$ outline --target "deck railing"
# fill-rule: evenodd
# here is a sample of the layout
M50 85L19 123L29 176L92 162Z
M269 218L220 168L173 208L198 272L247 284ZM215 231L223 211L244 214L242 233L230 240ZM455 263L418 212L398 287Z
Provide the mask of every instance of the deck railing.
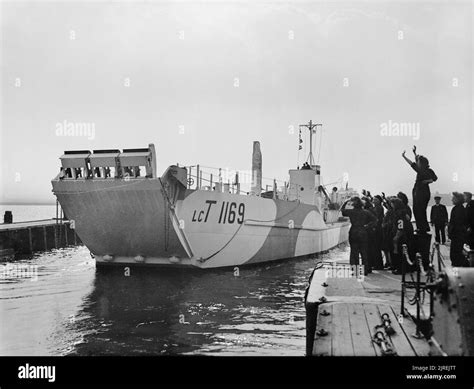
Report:
M416 261L414 262L409 258L407 245L403 245L402 268L401 293L401 316L405 316L405 302L416 307L416 315L415 319L416 325L416 332L415 337L425 337L430 341L431 323L434 313L434 298L436 288L440 279L441 274L445 272L447 268L447 258L442 254L439 242L434 242L428 256L429 259L426 267L423 265L422 254L418 252L416 254ZM424 310L425 295L429 295L429 314L427 315ZM416 292L410 298L407 293L408 289L412 289ZM415 277L412 273L415 272ZM408 281L407 277L411 278Z
M252 191L252 176L250 171L224 169L198 165L185 166L188 172L188 189L206 190L231 193L236 194L250 194ZM287 182L265 177L262 177L262 186L260 196L266 194L276 198L283 198L287 197L289 188Z
M252 194L252 176L251 171L239 170L232 170L199 165L194 165L184 166L187 170L187 177L188 189L205 190L247 195ZM262 186L259 195L263 197L278 199L289 200L290 186L289 182L267 177L262 177ZM338 203L330 203L324 198L325 204L328 208L338 210L347 197L340 197ZM301 185L295 184L291 184L293 188L300 189ZM297 198L293 200L298 200L299 189L295 191ZM323 185L325 187L333 185L334 183Z

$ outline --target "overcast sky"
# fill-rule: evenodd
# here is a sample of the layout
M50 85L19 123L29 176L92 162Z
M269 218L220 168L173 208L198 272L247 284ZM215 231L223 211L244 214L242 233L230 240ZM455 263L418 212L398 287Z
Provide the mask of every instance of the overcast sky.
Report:
M415 174L401 158L401 152L416 144L420 153L426 155L440 180L431 186L432 191L474 190L473 88L473 2L415 2L229 2L53 2L1 2L1 138L0 201L54 201L50 181L59 171L59 156L68 149L133 148L155 143L160 173L170 164L197 164L234 169L250 169L253 140L261 141L264 176L286 179L288 170L304 162L304 148L298 157L298 125L312 120L323 124L320 161L324 183L337 182L347 172L350 186L375 192L411 192ZM64 123L88 123L95 132L89 136L70 136L60 134ZM408 122L414 131L410 136L397 136L387 131Z

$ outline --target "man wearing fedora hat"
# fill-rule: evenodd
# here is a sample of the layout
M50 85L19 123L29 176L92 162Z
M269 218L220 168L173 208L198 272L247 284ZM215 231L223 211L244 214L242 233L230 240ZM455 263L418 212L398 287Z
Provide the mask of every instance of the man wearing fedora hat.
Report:
M448 214L446 206L440 203L441 197L439 196L434 196L435 203L431 209L430 220L431 218L431 224L435 229L435 241L444 245L446 240L445 230L448 222Z

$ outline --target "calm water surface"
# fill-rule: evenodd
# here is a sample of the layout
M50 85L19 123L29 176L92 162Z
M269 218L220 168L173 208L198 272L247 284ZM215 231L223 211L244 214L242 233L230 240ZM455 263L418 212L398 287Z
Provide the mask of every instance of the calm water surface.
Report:
M0 264L0 355L162 355L193 354L228 355L305 355L305 314L303 300L307 281L316 262L323 259L335 259L346 254L347 248L342 246L316 258L274 263L239 269L238 276L233 269L204 271L194 270L133 269L128 277L122 270L103 271L96 270L95 263L86 247L74 247L46 252ZM15 221L51 218L55 212L55 206L2 206L0 210L12 209ZM30 270L29 274L14 272L20 268Z
M69 248L38 254L14 263L37 266L38 273L30 278L19 278L10 273L0 279L0 355L153 355L176 354L253 355L305 355L305 314L303 300L308 278L316 262L322 259L328 260L347 255L347 248L342 246L316 258L305 260L296 260L240 269L237 277L232 270L199 271L169 270L133 270L129 276L117 270L103 272L96 270L94 261L85 247Z
M10 267L10 272L0 272L0 355L158 355L195 354L228 355L305 355L305 315L303 299L307 281L316 263L321 260L336 260L348 257L348 247L343 245L317 257L305 260L293 260L239 269L239 276L235 275L233 270L168 270L160 269L134 270L127 277L122 270L104 271L96 270L95 263L86 247L74 247L36 254L13 262L0 264L0 270ZM15 219L29 220L54 217L55 206L2 206L0 210L13 209ZM11 270L12 264L29 266L34 274L20 277Z

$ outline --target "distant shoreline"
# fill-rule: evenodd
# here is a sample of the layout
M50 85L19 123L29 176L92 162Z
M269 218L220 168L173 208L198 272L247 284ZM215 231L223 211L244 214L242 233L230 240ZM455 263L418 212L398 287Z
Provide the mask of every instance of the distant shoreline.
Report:
M53 206L57 204L54 202L51 203L47 202L36 203L34 202L3 202L5 203L0 203L0 206L6 206L13 205L17 206L26 205L51 205Z

